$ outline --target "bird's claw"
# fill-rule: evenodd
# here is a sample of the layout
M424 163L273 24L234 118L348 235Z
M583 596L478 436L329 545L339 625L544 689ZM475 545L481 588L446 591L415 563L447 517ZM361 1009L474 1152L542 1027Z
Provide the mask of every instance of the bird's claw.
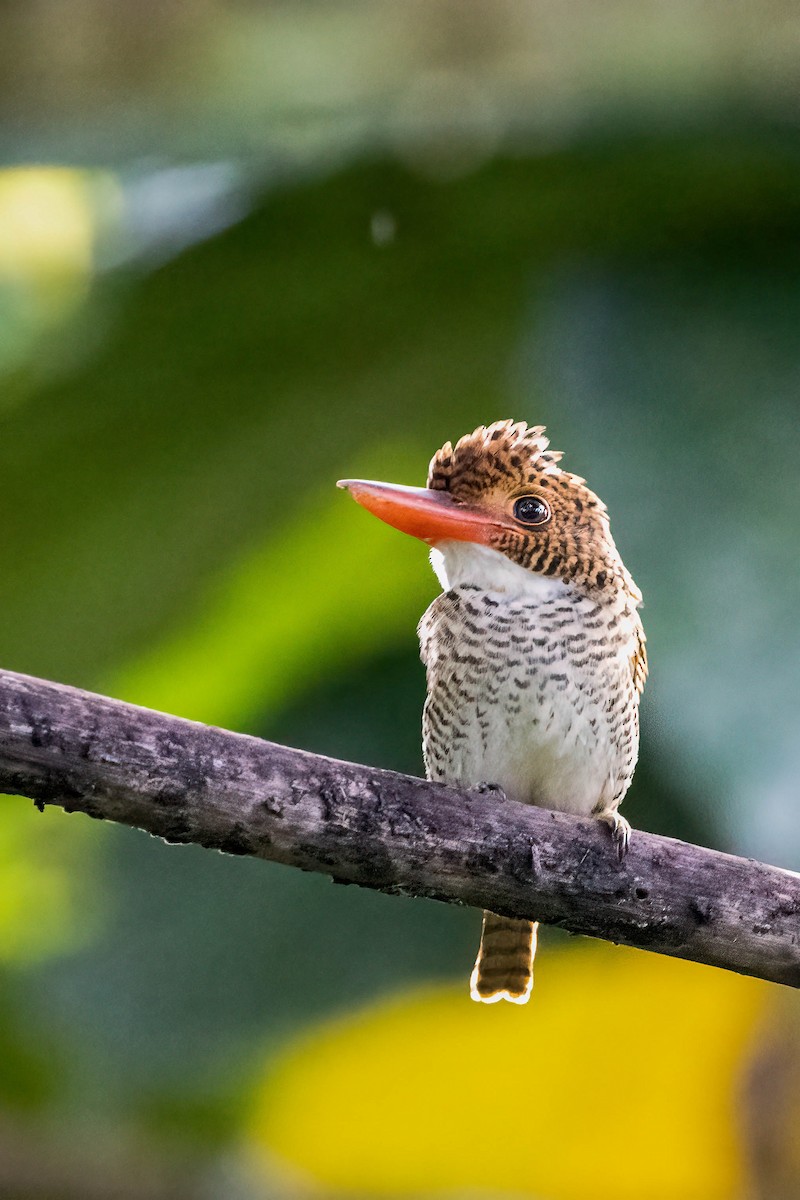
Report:
M500 800L506 800L507 798L505 791L500 785L489 782L481 782L468 789L479 795L491 795Z
M631 824L615 810L614 811L600 814L599 819L608 825L610 829L613 843L616 849L617 857L620 864L625 858L629 849L632 832Z

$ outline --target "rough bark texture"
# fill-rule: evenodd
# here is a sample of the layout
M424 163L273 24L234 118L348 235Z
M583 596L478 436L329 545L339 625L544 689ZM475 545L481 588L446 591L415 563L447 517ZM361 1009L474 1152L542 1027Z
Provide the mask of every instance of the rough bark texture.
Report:
M592 821L503 801L494 794L464 793L407 776L329 759L10 672L0 672L0 790L137 827L172 842L193 843L232 854L257 856L379 890L464 904L520 918L535 918L579 933L718 966L796 987L800 986L800 875L661 837L636 832L627 859L618 864L606 827Z

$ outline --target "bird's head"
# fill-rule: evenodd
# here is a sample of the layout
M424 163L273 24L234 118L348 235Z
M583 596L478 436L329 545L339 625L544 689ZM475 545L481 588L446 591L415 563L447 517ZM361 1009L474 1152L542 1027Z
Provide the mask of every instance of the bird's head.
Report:
M477 429L455 444L447 443L432 458L425 489L358 480L340 481L358 503L389 524L428 543L442 558L434 564L445 587L466 581L510 591L517 584L520 591L532 576L565 584L581 591L601 593L622 588L638 601L639 594L623 564L612 538L606 508L581 478L560 468L561 453L549 450L543 427L505 420Z

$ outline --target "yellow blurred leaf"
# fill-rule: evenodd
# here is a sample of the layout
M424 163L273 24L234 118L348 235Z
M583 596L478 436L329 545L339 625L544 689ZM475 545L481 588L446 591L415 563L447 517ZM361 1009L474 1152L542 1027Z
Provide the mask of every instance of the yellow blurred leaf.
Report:
M319 1028L290 1050L272 1071L258 1101L250 1130L260 1152L326 1187L381 1197L458 1190L474 1193L522 1195L561 1200L731 1200L741 1194L746 1168L738 1134L737 1083L756 1024L770 994L771 986L724 972L640 952L589 944L570 950L544 951L531 1004L523 1009L506 1005L483 1007L469 1002L465 986L415 993Z
M30 289L43 316L60 317L84 295L92 266L95 225L95 206L91 190L92 178L87 171L55 166L13 167L0 172L0 282L11 280L23 283Z

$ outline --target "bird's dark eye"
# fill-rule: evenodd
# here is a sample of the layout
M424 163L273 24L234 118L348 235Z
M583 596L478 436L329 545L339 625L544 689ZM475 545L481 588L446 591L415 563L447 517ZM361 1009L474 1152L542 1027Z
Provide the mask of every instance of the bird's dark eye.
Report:
M523 496L515 502L513 510L514 517L523 524L529 526L540 526L544 524L550 519L551 513L548 504L541 498L534 496Z

